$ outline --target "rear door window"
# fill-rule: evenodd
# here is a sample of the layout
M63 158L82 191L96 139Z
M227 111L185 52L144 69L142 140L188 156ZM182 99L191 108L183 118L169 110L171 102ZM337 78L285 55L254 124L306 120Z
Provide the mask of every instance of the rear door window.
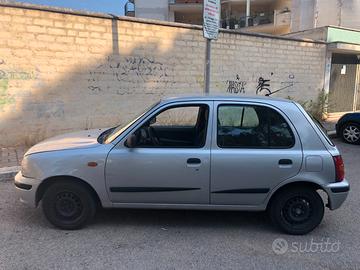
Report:
M252 105L220 105L218 108L217 131L217 142L219 147L224 148L290 148L294 145L295 141L293 133L290 127L282 115L270 108L264 106Z

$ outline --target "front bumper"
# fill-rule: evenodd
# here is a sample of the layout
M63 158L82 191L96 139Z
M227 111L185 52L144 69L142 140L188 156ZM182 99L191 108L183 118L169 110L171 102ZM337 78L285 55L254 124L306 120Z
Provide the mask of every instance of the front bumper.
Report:
M350 185L348 181L346 180L342 180L344 181L329 184L323 187L328 195L329 199L329 207L332 211L340 207L346 199L350 190Z
M37 189L41 182L39 180L31 178L24 177L19 171L15 177L14 185L15 183L16 192L19 197L21 202L29 205L33 207L37 207L36 198L36 193Z

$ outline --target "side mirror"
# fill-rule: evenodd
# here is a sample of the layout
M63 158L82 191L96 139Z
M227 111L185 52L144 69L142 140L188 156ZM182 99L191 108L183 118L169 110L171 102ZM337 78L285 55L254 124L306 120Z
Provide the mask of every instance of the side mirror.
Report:
M137 143L138 145L138 140L136 135L135 134L131 134L127 139L125 143L125 144L128 148L132 148L136 147Z

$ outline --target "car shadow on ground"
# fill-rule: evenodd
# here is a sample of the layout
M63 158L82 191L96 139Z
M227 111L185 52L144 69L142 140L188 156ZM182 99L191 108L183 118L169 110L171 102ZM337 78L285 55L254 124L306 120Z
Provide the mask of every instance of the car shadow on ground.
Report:
M137 209L100 209L97 214L92 226L119 226L150 227L160 227L165 230L168 228L191 228L214 229L235 228L242 229L272 231L276 231L265 212L222 211L187 210L169 210Z
M195 230L217 230L222 231L243 230L249 233L267 233L276 234L280 232L271 222L266 212L227 211L184 210L130 209L107 209L99 208L93 221L81 230L98 231L108 229L121 230L121 228L147 229L164 230L168 230L175 229L188 231ZM34 228L38 227L46 230L51 229L58 230L47 221L42 212L41 205L36 209L29 209L25 206L19 203L19 210L13 218L19 220L16 223L25 225Z

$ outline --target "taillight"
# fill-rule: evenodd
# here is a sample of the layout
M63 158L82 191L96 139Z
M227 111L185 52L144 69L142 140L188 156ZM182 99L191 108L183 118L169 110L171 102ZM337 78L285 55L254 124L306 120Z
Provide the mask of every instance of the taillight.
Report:
M343 179L344 181L345 173L343 160L341 156L342 155L337 155L339 156L333 156L334 161L335 165L336 178L336 182L341 182Z

